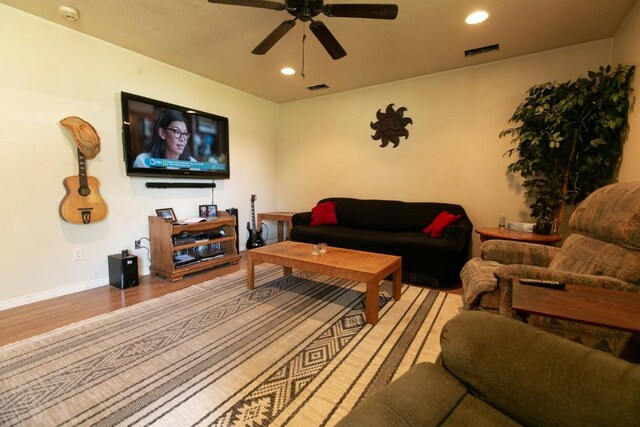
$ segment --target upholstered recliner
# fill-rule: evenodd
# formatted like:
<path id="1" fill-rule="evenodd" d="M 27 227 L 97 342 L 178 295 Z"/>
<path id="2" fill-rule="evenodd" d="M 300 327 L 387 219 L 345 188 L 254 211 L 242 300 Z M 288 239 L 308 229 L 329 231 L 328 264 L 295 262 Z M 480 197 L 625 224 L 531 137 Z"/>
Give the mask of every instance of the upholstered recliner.
<path id="1" fill-rule="evenodd" d="M 488 240 L 481 247 L 481 257 L 468 260 L 461 272 L 464 308 L 468 310 L 483 310 L 511 317 L 511 297 L 513 278 L 531 278 L 557 280 L 573 284 L 636 292 L 640 291 L 640 182 L 628 182 L 608 185 L 594 192 L 581 203 L 570 218 L 569 225 L 572 232 L 560 248 L 550 246 L 499 240 Z M 631 334 L 622 332 L 544 317 L 531 316 L 530 321 L 533 325 L 592 347 L 620 355 Z"/>
<path id="2" fill-rule="evenodd" d="M 418 363 L 397 379 L 365 399 L 338 423 L 338 427 L 478 426 L 637 426 L 640 416 L 640 365 L 633 364 L 530 327 L 518 321 L 478 312 L 464 312 L 449 320 L 443 327 L 440 339 L 441 353 L 435 363 Z"/>

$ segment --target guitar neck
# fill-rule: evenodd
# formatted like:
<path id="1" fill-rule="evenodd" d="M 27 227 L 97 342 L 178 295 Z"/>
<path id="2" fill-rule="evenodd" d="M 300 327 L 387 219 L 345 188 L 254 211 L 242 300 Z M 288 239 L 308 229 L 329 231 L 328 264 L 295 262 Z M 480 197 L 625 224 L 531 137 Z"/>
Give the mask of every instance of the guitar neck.
<path id="1" fill-rule="evenodd" d="M 253 230 L 257 230 L 256 226 L 255 215 L 254 203 L 252 200 L 251 205 L 251 210 L 252 224 L 252 228 Z"/>
<path id="2" fill-rule="evenodd" d="M 78 161 L 79 175 L 78 173 L 79 179 L 79 186 L 80 188 L 84 188 L 88 187 L 87 174 L 86 161 L 85 157 L 82 152 L 78 149 Z"/>

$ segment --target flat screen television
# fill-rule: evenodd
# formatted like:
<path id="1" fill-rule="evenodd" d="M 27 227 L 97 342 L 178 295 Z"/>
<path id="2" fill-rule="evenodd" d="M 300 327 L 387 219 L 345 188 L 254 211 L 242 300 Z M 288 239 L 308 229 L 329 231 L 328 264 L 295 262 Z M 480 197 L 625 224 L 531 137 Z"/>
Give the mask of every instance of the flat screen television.
<path id="1" fill-rule="evenodd" d="M 227 179 L 230 175 L 228 118 L 213 114 L 199 111 L 121 91 L 122 117 L 122 128 L 124 155 L 127 176 L 184 178 Z"/>

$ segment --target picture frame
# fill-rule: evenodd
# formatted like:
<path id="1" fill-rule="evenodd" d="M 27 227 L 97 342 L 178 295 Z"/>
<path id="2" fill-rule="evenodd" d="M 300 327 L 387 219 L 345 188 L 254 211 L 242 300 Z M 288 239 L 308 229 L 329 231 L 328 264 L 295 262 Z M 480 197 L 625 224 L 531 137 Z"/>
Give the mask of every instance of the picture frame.
<path id="1" fill-rule="evenodd" d="M 199 205 L 199 217 L 204 218 L 214 218 L 218 216 L 217 205 L 215 204 L 209 204 L 205 205 Z"/>
<path id="2" fill-rule="evenodd" d="M 156 209 L 157 216 L 158 216 L 162 218 L 167 221 L 175 222 L 176 221 L 176 217 L 174 212 L 172 208 L 163 208 L 161 209 Z"/>

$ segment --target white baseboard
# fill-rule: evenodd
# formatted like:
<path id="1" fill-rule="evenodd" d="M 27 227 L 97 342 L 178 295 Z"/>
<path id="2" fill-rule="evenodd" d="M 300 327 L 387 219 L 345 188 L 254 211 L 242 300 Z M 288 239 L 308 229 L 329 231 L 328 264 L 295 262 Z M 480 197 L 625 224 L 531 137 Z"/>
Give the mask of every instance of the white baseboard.
<path id="1" fill-rule="evenodd" d="M 41 301 L 74 293 L 102 286 L 109 285 L 109 279 L 107 277 L 85 282 L 82 282 L 71 285 L 53 289 L 28 295 L 24 295 L 7 299 L 0 301 L 0 311 L 25 305 Z M 148 267 L 138 274 L 145 275 L 149 274 Z"/>

